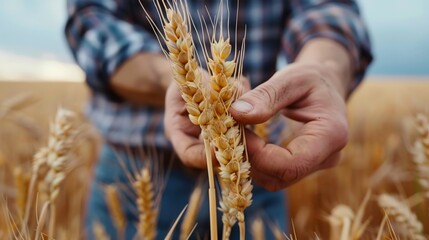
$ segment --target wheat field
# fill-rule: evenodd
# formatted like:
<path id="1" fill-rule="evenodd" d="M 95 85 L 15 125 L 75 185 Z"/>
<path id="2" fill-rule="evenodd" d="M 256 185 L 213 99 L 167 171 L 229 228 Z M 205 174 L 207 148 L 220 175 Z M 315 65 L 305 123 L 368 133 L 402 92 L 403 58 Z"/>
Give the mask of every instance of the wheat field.
<path id="1" fill-rule="evenodd" d="M 429 203 L 425 186 L 419 183 L 428 165 L 418 168 L 415 159 L 415 142 L 424 138 L 424 131 L 417 127 L 425 122 L 417 117 L 418 113 L 429 117 L 426 104 L 429 100 L 429 83 L 421 79 L 404 78 L 403 79 L 386 78 L 370 79 L 363 83 L 352 96 L 349 102 L 350 134 L 349 144 L 343 152 L 343 158 L 338 167 L 316 173 L 289 188 L 287 194 L 291 223 L 290 229 L 294 229 L 295 233 L 287 237 L 295 239 L 418 239 L 429 235 Z M 35 194 L 34 202 L 25 231 L 21 231 L 28 191 L 22 190 L 29 187 L 33 157 L 40 148 L 46 145 L 49 135 L 49 125 L 54 119 L 59 106 L 75 111 L 77 125 L 85 129 L 85 134 L 79 134 L 79 144 L 72 149 L 72 159 L 65 169 L 65 177 L 59 186 L 60 190 L 56 200 L 55 223 L 53 230 L 49 229 L 49 216 L 45 221 L 45 225 L 40 228 L 40 237 L 53 236 L 57 239 L 73 239 L 84 238 L 82 218 L 93 165 L 96 161 L 99 144 L 99 137 L 91 126 L 85 121 L 81 111 L 89 94 L 83 82 L 48 82 L 18 81 L 10 82 L 0 81 L 0 239 L 36 239 L 37 220 L 43 209 L 43 198 L 41 193 Z M 253 239 L 263 239 L 256 232 Z M 102 236 L 103 228 L 98 228 L 99 236 Z M 287 239 L 280 232 L 279 239 Z M 262 218 L 259 224 L 268 224 Z"/>

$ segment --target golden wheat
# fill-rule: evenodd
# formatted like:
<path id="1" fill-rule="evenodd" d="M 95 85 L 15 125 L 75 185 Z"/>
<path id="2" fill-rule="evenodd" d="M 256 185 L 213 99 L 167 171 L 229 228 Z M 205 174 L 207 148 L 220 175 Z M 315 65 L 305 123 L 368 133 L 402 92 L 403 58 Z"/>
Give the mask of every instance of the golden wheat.
<path id="1" fill-rule="evenodd" d="M 424 192 L 424 196 L 429 200 L 429 124 L 428 120 L 426 116 L 422 114 L 418 114 L 416 118 L 417 128 L 419 136 L 418 140 L 415 143 L 413 151 L 413 160 L 415 164 L 418 176 L 418 181 L 422 188 Z"/>
<path id="2" fill-rule="evenodd" d="M 125 231 L 126 224 L 126 220 L 122 207 L 121 201 L 120 194 L 116 186 L 112 185 L 107 185 L 104 189 L 107 205 L 112 218 L 112 219 L 117 231 L 117 235 L 116 238 L 119 239 L 123 239 Z"/>
<path id="3" fill-rule="evenodd" d="M 182 240 L 187 240 L 190 236 L 197 223 L 196 222 L 200 208 L 204 198 L 202 181 L 199 181 L 191 194 L 189 201 L 187 210 L 185 215 L 183 218 L 181 226 L 181 230 L 179 239 Z"/>
<path id="4" fill-rule="evenodd" d="M 148 240 L 155 239 L 156 235 L 156 224 L 158 213 L 154 203 L 155 199 L 154 187 L 152 183 L 152 178 L 150 172 L 148 168 L 142 168 L 141 173 L 137 175 L 137 178 L 133 185 L 134 189 L 137 194 L 137 205 L 139 212 L 139 222 L 137 228 L 139 238 Z"/>
<path id="5" fill-rule="evenodd" d="M 50 133 L 47 146 L 42 148 L 35 154 L 32 166 L 32 178 L 30 182 L 28 197 L 25 210 L 23 224 L 20 232 L 27 232 L 26 229 L 31 208 L 34 190 L 39 177 L 43 177 L 43 179 L 39 182 L 38 187 L 42 201 L 48 202 L 50 203 L 44 206 L 49 206 L 50 210 L 49 225 L 49 236 L 53 237 L 55 229 L 55 218 L 56 214 L 55 207 L 55 201 L 58 196 L 60 190 L 59 186 L 65 178 L 65 165 L 70 155 L 74 139 L 77 133 L 74 126 L 75 114 L 68 110 L 60 108 L 57 112 L 54 122 L 50 125 Z M 43 224 L 38 223 L 40 228 L 43 228 Z"/>
<path id="6" fill-rule="evenodd" d="M 398 223 L 402 226 L 405 235 L 410 236 L 412 239 L 421 240 L 427 239 L 423 235 L 423 226 L 421 222 L 417 218 L 415 214 L 411 212 L 410 208 L 406 204 L 402 202 L 397 198 L 391 195 L 387 194 L 381 194 L 377 200 L 380 207 L 384 209 L 387 215 L 392 216 L 394 221 Z"/>
<path id="7" fill-rule="evenodd" d="M 27 196 L 29 184 L 29 178 L 23 171 L 21 167 L 16 167 L 13 172 L 14 177 L 15 187 L 17 191 L 16 202 L 16 207 L 18 211 L 18 213 L 19 219 L 23 219 L 25 212 L 25 207 L 27 199 Z"/>
<path id="8" fill-rule="evenodd" d="M 208 60 L 208 64 L 211 76 L 210 82 L 211 88 L 211 102 L 214 107 L 214 118 L 210 123 L 208 133 L 214 147 L 216 158 L 220 164 L 219 171 L 220 181 L 223 181 L 221 210 L 225 213 L 223 218 L 224 230 L 224 238 L 229 238 L 229 232 L 235 222 L 231 219 L 235 219 L 239 222 L 241 240 L 245 238 L 244 211 L 252 202 L 252 187 L 250 176 L 250 163 L 247 158 L 243 133 L 243 127 L 236 122 L 229 113 L 229 108 L 235 98 L 237 91 L 235 82 L 238 79 L 232 74 L 237 73 L 236 68 L 236 59 L 231 61 L 227 61 L 232 49 L 229 39 L 224 39 L 221 33 L 218 40 L 211 41 L 211 56 Z"/>
<path id="9" fill-rule="evenodd" d="M 216 197 L 211 156 L 211 151 L 205 130 L 209 122 L 213 116 L 213 112 L 208 103 L 205 90 L 195 52 L 194 44 L 190 30 L 191 30 L 190 15 L 186 4 L 182 1 L 174 1 L 172 6 L 169 2 L 162 1 L 162 7 L 159 1 L 156 4 L 157 10 L 160 16 L 163 27 L 163 34 L 162 38 L 165 42 L 169 53 L 167 55 L 171 61 L 173 70 L 173 76 L 175 81 L 178 85 L 188 113 L 189 118 L 192 123 L 201 127 L 204 140 L 206 154 L 207 168 L 209 183 L 210 230 L 212 239 L 217 239 Z M 159 34 L 161 32 L 152 21 L 152 25 Z"/>

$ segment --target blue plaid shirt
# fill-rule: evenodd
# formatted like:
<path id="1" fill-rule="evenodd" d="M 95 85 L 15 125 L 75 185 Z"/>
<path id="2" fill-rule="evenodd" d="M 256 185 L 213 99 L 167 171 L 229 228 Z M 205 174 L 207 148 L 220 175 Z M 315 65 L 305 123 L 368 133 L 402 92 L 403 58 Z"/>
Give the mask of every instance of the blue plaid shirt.
<path id="1" fill-rule="evenodd" d="M 140 52 L 161 52 L 160 47 L 141 7 L 138 0 L 68 0 L 67 6 L 69 17 L 65 30 L 70 47 L 77 62 L 86 73 L 86 80 L 93 93 L 88 108 L 88 116 L 95 124 L 108 142 L 133 146 L 148 145 L 162 147 L 171 147 L 164 135 L 163 120 L 163 109 L 146 106 L 136 107 L 128 104 L 115 94 L 109 84 L 110 77 L 125 60 Z M 285 54 L 289 62 L 293 62 L 298 53 L 305 43 L 312 39 L 321 37 L 332 39 L 343 45 L 352 56 L 355 75 L 355 81 L 351 90 L 361 81 L 368 65 L 372 59 L 369 38 L 355 2 L 348 0 L 241 0 L 238 12 L 237 40 L 240 46 L 245 26 L 247 27 L 246 52 L 244 63 L 244 75 L 249 77 L 253 87 L 270 78 L 276 71 L 277 56 L 281 53 Z M 220 1 L 202 0 L 187 0 L 193 19 L 198 19 L 198 12 L 206 14 L 206 6 L 213 17 L 217 12 Z M 230 10 L 230 29 L 235 29 L 235 25 L 237 0 L 222 1 Z M 141 0 L 153 19 L 158 19 L 152 0 Z M 284 125 L 280 122 L 273 121 L 271 132 L 278 133 Z M 231 34 L 231 43 L 235 42 L 235 35 Z M 224 21 L 227 22 L 227 11 L 225 11 Z M 275 134 L 270 140 L 276 142 Z M 209 22 L 207 14 L 203 16 Z"/>

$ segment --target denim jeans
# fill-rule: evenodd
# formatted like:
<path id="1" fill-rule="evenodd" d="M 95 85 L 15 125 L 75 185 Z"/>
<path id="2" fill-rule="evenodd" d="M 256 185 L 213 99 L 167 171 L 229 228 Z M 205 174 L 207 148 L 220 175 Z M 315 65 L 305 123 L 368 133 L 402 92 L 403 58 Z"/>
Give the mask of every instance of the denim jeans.
<path id="1" fill-rule="evenodd" d="M 136 226 L 138 222 L 138 213 L 136 205 L 135 195 L 129 194 L 132 187 L 124 169 L 127 168 L 129 172 L 135 167 L 133 162 L 142 161 L 136 157 L 132 157 L 124 151 L 114 150 L 109 145 L 104 145 L 100 157 L 95 170 L 95 174 L 87 207 L 86 222 L 86 228 L 88 239 L 96 239 L 93 235 L 93 226 L 94 222 L 98 222 L 102 224 L 106 232 L 110 235 L 111 239 L 132 239 L 136 233 Z M 164 239 L 164 238 L 181 211 L 186 205 L 198 179 L 199 174 L 205 171 L 192 170 L 183 167 L 174 166 L 169 168 L 165 166 L 164 169 L 171 169 L 166 174 L 167 179 L 160 203 L 159 214 L 157 225 L 157 239 Z M 278 225 L 282 231 L 286 232 L 286 205 L 284 192 L 270 192 L 254 184 L 253 197 L 253 202 L 251 206 L 245 210 L 246 222 L 246 239 L 251 239 L 251 221 L 256 217 L 261 216 L 266 226 L 265 231 L 266 239 L 274 239 L 268 226 L 269 223 Z M 118 235 L 106 204 L 103 188 L 106 184 L 114 184 L 121 187 L 121 203 L 127 222 L 125 231 L 123 237 Z M 201 207 L 197 221 L 198 225 L 190 239 L 203 239 L 210 237 L 209 232 L 210 228 L 209 219 L 208 195 L 206 190 L 204 200 Z M 232 228 L 231 239 L 239 239 L 238 225 Z M 218 220 L 219 236 L 221 236 L 221 231 L 222 227 L 221 218 L 222 214 L 218 211 Z M 173 239 L 177 239 L 179 235 L 180 227 L 177 227 Z M 119 159 L 124 164 L 119 164 Z M 180 161 L 176 159 L 173 161 Z"/>

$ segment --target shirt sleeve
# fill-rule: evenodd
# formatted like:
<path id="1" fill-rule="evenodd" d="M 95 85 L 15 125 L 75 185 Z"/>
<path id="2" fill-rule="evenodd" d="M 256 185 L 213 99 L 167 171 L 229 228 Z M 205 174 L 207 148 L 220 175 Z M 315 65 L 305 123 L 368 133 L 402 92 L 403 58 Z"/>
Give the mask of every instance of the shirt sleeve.
<path id="1" fill-rule="evenodd" d="M 344 46 L 351 55 L 354 73 L 354 81 L 349 91 L 350 92 L 360 83 L 364 76 L 367 68 L 372 60 L 370 41 L 366 27 L 362 19 L 357 5 L 354 0 L 291 0 L 291 16 L 286 25 L 286 30 L 284 36 L 284 48 L 289 62 L 293 62 L 304 44 L 310 40 L 321 37 L 334 40 Z"/>
<path id="2" fill-rule="evenodd" d="M 130 20 L 131 16 L 130 4 L 123 0 L 68 0 L 67 5 L 68 17 L 65 29 L 66 38 L 75 59 L 86 74 L 86 80 L 91 89 L 96 92 L 102 94 L 110 100 L 121 100 L 112 90 L 109 83 L 110 77 L 122 62 L 139 52 L 162 52 L 155 37 L 142 26 L 135 24 Z"/>

